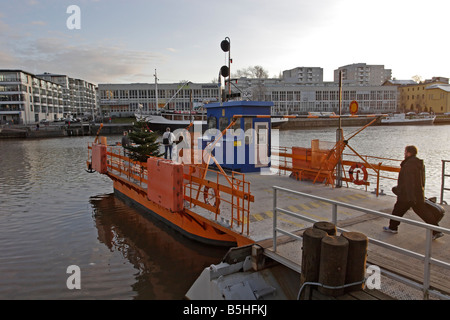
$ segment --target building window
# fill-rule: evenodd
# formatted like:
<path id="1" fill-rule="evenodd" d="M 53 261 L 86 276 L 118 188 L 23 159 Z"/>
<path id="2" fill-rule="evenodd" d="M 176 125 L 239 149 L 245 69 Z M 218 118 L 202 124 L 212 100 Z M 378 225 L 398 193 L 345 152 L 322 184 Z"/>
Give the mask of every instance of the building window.
<path id="1" fill-rule="evenodd" d="M 225 130 L 227 127 L 229 123 L 229 121 L 227 117 L 220 117 L 219 120 L 219 129 L 221 132 Z"/>
<path id="2" fill-rule="evenodd" d="M 316 101 L 321 101 L 322 99 L 322 91 L 316 91 Z"/>

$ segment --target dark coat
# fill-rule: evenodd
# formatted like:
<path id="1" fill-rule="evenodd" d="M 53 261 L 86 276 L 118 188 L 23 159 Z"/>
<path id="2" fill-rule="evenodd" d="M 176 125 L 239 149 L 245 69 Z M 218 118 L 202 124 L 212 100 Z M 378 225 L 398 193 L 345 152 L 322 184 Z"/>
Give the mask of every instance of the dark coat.
<path id="1" fill-rule="evenodd" d="M 401 168 L 398 179 L 398 184 L 395 192 L 397 195 L 399 201 L 409 202 L 414 204 L 426 201 L 424 195 L 425 179 L 425 167 L 423 161 L 415 156 L 411 156 L 402 161 Z"/>

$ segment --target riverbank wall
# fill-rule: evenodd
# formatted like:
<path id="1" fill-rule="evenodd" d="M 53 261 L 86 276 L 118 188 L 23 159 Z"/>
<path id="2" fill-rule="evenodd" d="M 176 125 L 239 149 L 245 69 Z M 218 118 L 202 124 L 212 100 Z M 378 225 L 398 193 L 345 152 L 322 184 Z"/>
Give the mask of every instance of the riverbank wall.
<path id="1" fill-rule="evenodd" d="M 100 128 L 100 123 L 77 123 L 69 125 L 61 124 L 42 125 L 38 128 L 34 125 L 20 125 L 0 126 L 0 139 L 29 138 L 49 138 L 71 136 L 85 136 L 83 135 L 95 136 Z M 314 128 L 325 127 L 339 127 L 339 118 L 291 118 L 287 122 L 282 124 L 278 129 L 283 130 L 290 130 Z M 101 135 L 114 135 L 121 134 L 125 131 L 130 131 L 133 127 L 133 123 L 104 123 L 101 131 Z M 356 118 L 341 118 L 341 126 L 357 126 L 361 127 L 371 122 L 375 118 L 354 117 Z M 444 117 L 435 119 L 435 125 L 450 124 L 450 118 Z M 381 125 L 381 120 L 377 119 L 372 125 Z"/>
<path id="2" fill-rule="evenodd" d="M 50 138 L 72 136 L 82 136 L 87 135 L 92 136 L 96 135 L 100 127 L 100 123 L 90 124 L 75 123 L 70 125 L 45 125 L 37 127 L 36 125 L 22 125 L 4 126 L 0 127 L 0 139 L 31 139 Z M 101 135 L 112 135 L 121 134 L 125 131 L 128 131 L 132 129 L 132 124 L 103 124 L 103 127 L 101 131 Z"/>
<path id="3" fill-rule="evenodd" d="M 322 127 L 339 127 L 339 118 L 319 118 L 321 119 L 313 118 L 292 118 L 287 122 L 282 124 L 279 129 L 282 130 L 287 130 L 304 129 Z M 375 118 L 363 118 L 356 117 L 354 118 L 341 118 L 341 126 L 363 126 L 371 122 Z M 382 122 L 378 118 L 373 125 L 378 125 Z"/>

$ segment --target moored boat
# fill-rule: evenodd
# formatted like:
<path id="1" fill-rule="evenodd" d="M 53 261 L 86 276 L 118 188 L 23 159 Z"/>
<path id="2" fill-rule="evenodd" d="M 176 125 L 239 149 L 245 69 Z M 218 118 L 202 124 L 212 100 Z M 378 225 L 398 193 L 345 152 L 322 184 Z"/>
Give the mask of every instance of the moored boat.
<path id="1" fill-rule="evenodd" d="M 179 129 L 183 129 L 189 126 L 190 123 L 193 122 L 201 123 L 202 127 L 206 127 L 206 114 L 203 112 L 199 112 L 195 111 L 191 112 L 187 111 L 170 111 L 162 111 L 150 113 L 136 113 L 135 116 L 138 121 L 145 121 L 148 125 L 151 130 L 156 131 L 164 132 L 167 127 L 170 127 L 172 131 Z"/>
<path id="2" fill-rule="evenodd" d="M 409 112 L 407 113 L 393 114 L 381 119 L 381 124 L 388 125 L 430 125 L 434 123 L 436 117 L 435 115 L 424 112 L 417 114 L 413 112 Z"/>

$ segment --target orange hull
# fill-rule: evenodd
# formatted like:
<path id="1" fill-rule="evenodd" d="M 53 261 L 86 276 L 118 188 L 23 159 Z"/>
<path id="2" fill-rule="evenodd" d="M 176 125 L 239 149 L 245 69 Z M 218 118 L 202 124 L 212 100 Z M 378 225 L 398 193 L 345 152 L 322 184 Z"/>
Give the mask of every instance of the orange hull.
<path id="1" fill-rule="evenodd" d="M 138 186 L 129 183 L 125 180 L 113 174 L 107 174 L 114 182 L 114 188 L 115 194 L 126 202 L 162 221 L 189 238 L 211 245 L 226 246 L 240 246 L 253 243 L 254 241 L 235 232 L 186 209 L 179 212 L 173 212 L 149 200 L 147 196 L 147 190 Z"/>

